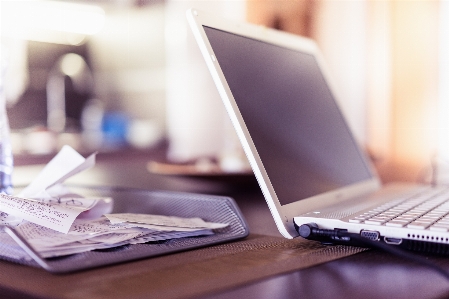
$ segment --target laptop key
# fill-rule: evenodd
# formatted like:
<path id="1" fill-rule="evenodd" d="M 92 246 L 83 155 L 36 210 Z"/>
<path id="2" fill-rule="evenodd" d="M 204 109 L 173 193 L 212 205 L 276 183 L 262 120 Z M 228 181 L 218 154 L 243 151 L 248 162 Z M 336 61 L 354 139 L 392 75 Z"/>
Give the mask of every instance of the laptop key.
<path id="1" fill-rule="evenodd" d="M 431 226 L 429 229 L 429 230 L 439 232 L 447 232 L 448 230 L 448 228 L 444 226 Z"/>
<path id="2" fill-rule="evenodd" d="M 353 218 L 355 219 L 349 219 L 349 222 L 352 223 L 362 223 L 365 221 L 361 219 L 357 219 Z"/>
<path id="3" fill-rule="evenodd" d="M 408 228 L 417 229 L 424 229 L 426 228 L 431 224 L 427 223 L 417 222 L 413 222 L 407 225 Z"/>
<path id="4" fill-rule="evenodd" d="M 386 221 L 380 220 L 376 220 L 368 219 L 370 220 L 366 220 L 365 223 L 367 224 L 376 225 L 380 225 L 384 223 Z"/>
<path id="5" fill-rule="evenodd" d="M 349 219 L 349 223 L 363 223 L 371 225 L 384 225 L 390 227 L 395 227 L 399 228 L 404 227 L 421 230 L 428 229 L 433 231 L 448 232 L 449 230 L 449 216 L 448 212 L 449 204 L 449 200 L 441 198 L 437 199 L 431 199 L 424 203 L 420 201 L 420 198 L 416 198 L 410 201 L 398 203 L 394 205 L 383 205 L 369 210 Z"/>
<path id="6" fill-rule="evenodd" d="M 386 226 L 395 227 L 402 227 L 406 226 L 409 222 L 410 221 L 395 220 L 393 220 L 388 222 L 387 221 Z"/>

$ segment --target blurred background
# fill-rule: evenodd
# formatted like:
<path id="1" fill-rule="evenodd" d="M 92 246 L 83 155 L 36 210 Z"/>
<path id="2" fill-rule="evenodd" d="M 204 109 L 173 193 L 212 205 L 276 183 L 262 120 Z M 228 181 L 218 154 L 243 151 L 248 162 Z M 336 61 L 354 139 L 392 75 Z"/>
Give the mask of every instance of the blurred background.
<path id="1" fill-rule="evenodd" d="M 167 161 L 171 163 L 188 163 L 212 158 L 223 170 L 247 171 L 246 161 L 196 44 L 186 24 L 185 10 L 191 7 L 220 14 L 228 18 L 248 21 L 316 39 L 323 52 L 335 81 L 341 107 L 358 141 L 367 150 L 384 182 L 394 181 L 449 182 L 449 1 L 439 0 L 428 1 L 308 0 L 293 0 L 177 1 L 171 0 L 16 1 L 1 0 L 1 50 L 3 93 L 6 99 L 15 157 L 50 155 L 67 143 L 82 153 L 135 150 L 145 152 L 161 146 L 167 149 Z"/>

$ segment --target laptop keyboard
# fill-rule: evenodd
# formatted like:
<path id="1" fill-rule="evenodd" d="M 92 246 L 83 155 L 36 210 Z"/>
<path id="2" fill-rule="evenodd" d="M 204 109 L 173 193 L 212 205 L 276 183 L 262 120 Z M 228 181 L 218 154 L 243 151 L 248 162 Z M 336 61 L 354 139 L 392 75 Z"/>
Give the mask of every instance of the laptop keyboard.
<path id="1" fill-rule="evenodd" d="M 432 189 L 427 189 L 423 192 L 406 199 L 402 199 L 386 203 L 372 209 L 367 210 L 356 216 L 349 219 L 350 223 L 362 223 L 376 225 L 384 225 L 392 227 L 406 227 L 416 229 L 428 229 L 432 231 L 447 232 L 449 229 L 449 189 Z"/>

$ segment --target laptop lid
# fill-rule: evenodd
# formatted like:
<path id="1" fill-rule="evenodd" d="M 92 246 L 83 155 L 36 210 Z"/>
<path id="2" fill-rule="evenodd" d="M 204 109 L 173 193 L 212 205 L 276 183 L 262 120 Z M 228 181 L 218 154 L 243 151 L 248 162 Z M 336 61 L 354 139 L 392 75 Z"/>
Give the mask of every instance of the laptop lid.
<path id="1" fill-rule="evenodd" d="M 232 22 L 191 8 L 187 13 L 187 18 L 229 115 L 279 230 L 285 238 L 298 236 L 293 223 L 293 217 L 345 201 L 377 190 L 380 184 L 365 154 L 357 144 L 337 104 L 335 92 L 316 44 L 309 39 L 251 24 Z"/>

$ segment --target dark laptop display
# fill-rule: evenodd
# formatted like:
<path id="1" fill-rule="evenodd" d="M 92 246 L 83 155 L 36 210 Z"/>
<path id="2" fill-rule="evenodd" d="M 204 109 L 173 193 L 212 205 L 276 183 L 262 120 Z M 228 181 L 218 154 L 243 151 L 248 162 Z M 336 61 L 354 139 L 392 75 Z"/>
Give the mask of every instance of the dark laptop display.
<path id="1" fill-rule="evenodd" d="M 287 204 L 348 185 L 369 179 L 372 175 L 368 164 L 356 145 L 342 114 L 336 104 L 314 56 L 309 54 L 204 26 L 205 32 L 213 49 L 225 77 L 261 159 L 281 205 Z"/>

